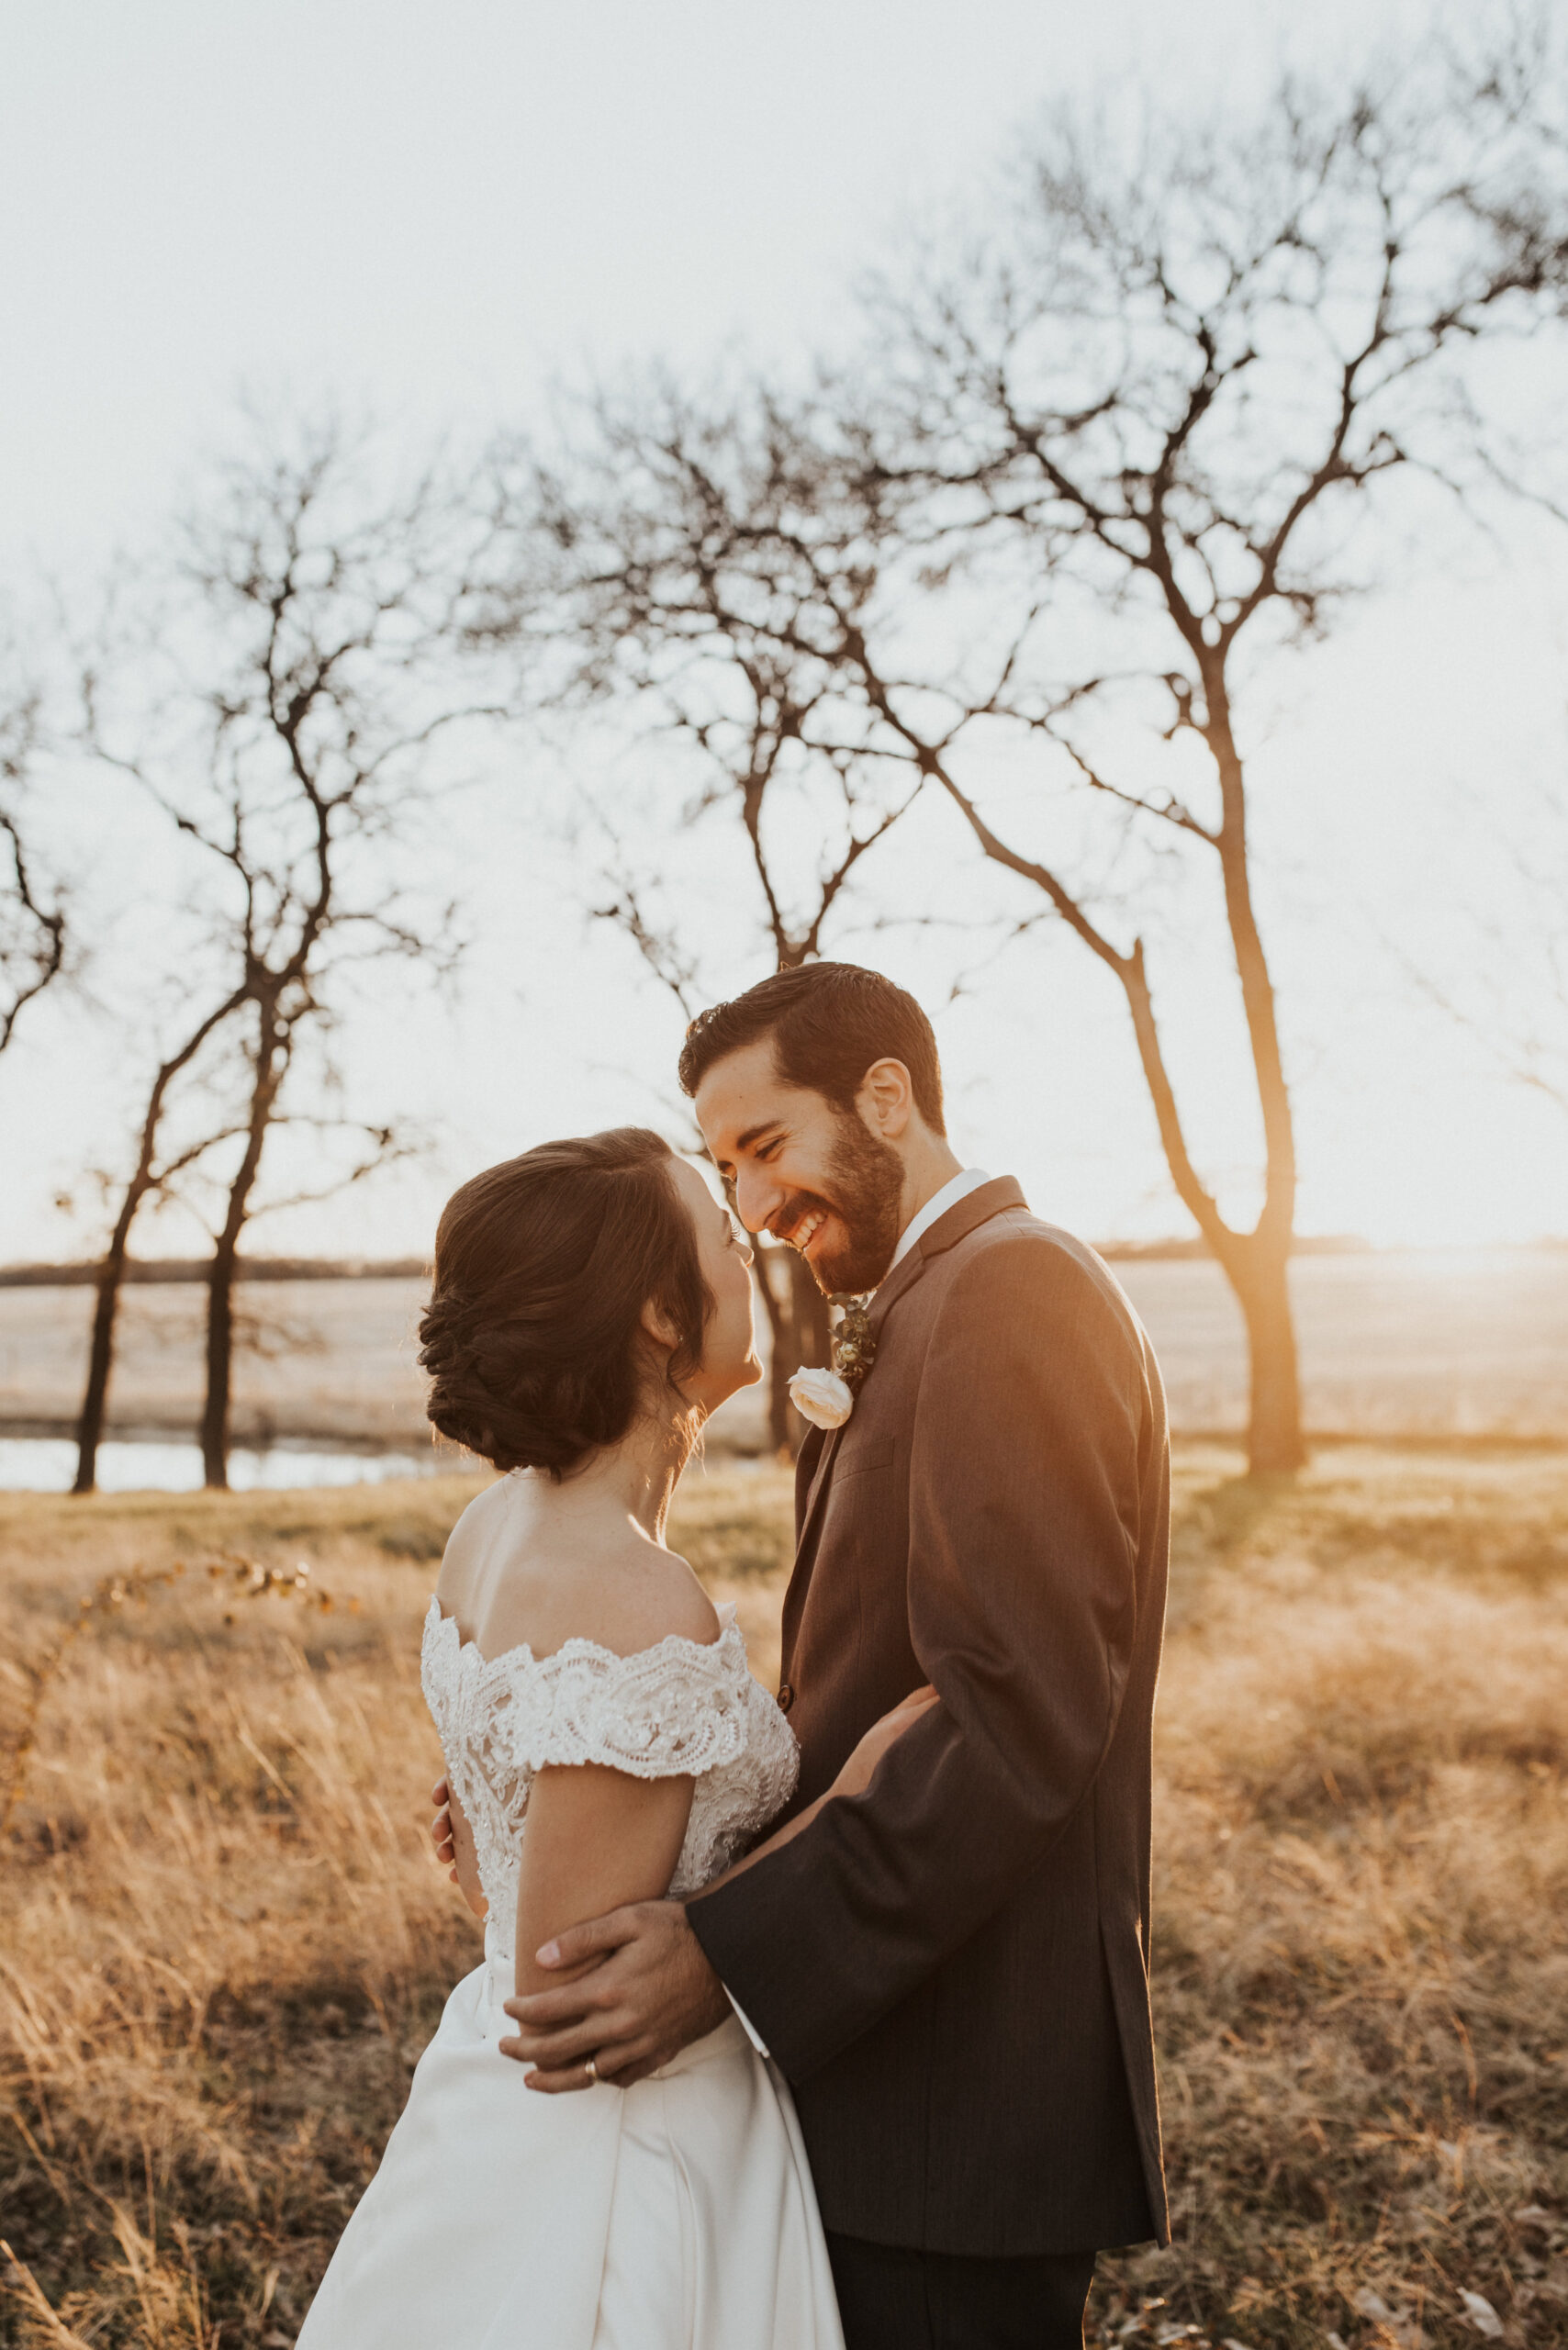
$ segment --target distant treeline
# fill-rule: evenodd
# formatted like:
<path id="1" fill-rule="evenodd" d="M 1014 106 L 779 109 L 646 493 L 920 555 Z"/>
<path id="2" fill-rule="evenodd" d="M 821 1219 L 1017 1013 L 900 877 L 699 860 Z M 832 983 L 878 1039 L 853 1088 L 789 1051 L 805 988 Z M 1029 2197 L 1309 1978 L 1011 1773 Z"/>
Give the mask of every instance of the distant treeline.
<path id="1" fill-rule="evenodd" d="M 430 1268 L 422 1259 L 406 1258 L 384 1260 L 254 1258 L 240 1259 L 235 1272 L 238 1281 L 284 1281 L 425 1278 Z M 94 1286 L 100 1270 L 95 1261 L 37 1263 L 0 1269 L 0 1288 Z M 129 1259 L 121 1278 L 131 1284 L 205 1283 L 210 1275 L 209 1259 Z"/>
<path id="2" fill-rule="evenodd" d="M 1142 1242 L 1111 1240 L 1092 1244 L 1098 1255 L 1108 1261 L 1182 1260 L 1212 1258 L 1215 1253 L 1202 1234 Z M 1374 1244 L 1359 1235 L 1295 1235 L 1292 1237 L 1289 1253 L 1294 1256 L 1333 1256 L 1372 1253 Z"/>
<path id="3" fill-rule="evenodd" d="M 241 1259 L 236 1270 L 239 1282 L 422 1279 L 430 1272 L 427 1261 L 414 1257 L 380 1260 L 276 1258 Z M 1109 1240 L 1094 1244 L 1097 1253 L 1106 1260 L 1137 1261 L 1204 1259 L 1213 1254 L 1201 1236 L 1139 1242 Z M 92 1260 L 62 1263 L 37 1263 L 0 1268 L 0 1288 L 92 1286 L 99 1270 Z M 199 1283 L 209 1278 L 209 1259 L 129 1259 L 122 1279 L 131 1284 Z M 1294 1255 L 1339 1255 L 1369 1252 L 1372 1244 L 1357 1235 L 1295 1236 Z"/>

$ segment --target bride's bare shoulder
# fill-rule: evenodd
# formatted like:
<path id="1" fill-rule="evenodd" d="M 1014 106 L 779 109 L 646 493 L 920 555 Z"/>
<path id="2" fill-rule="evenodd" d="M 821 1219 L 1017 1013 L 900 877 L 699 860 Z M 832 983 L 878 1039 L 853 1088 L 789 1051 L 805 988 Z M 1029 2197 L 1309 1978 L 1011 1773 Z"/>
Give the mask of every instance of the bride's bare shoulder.
<path id="1" fill-rule="evenodd" d="M 646 1538 L 632 1538 L 619 1554 L 590 1565 L 577 1594 L 585 1616 L 591 1616 L 596 1628 L 580 1634 L 622 1655 L 633 1655 L 673 1635 L 703 1645 L 718 1639 L 720 1628 L 716 1609 L 687 1560 Z"/>
<path id="2" fill-rule="evenodd" d="M 495 1587 L 488 1610 L 484 1645 L 488 1651 L 526 1642 L 537 1658 L 549 1655 L 574 1639 L 585 1639 L 622 1656 L 637 1655 L 673 1635 L 704 1645 L 719 1637 L 717 1611 L 685 1559 L 644 1539 L 588 1551 L 532 1559 L 528 1572 Z"/>
<path id="3" fill-rule="evenodd" d="M 488 1656 L 525 1645 L 540 1659 L 580 1638 L 622 1655 L 634 1655 L 672 1636 L 708 1645 L 720 1636 L 718 1614 L 688 1561 L 633 1527 L 594 1531 L 554 1525 L 529 1506 L 530 1495 L 508 1492 L 505 1479 L 472 1500 L 449 1539 L 436 1592 L 442 1604 Z"/>
<path id="4" fill-rule="evenodd" d="M 443 1554 L 443 1573 L 449 1564 L 456 1566 L 494 1541 L 505 1524 L 513 1497 L 509 1491 L 509 1480 L 503 1476 L 476 1493 L 465 1506 L 448 1537 Z"/>

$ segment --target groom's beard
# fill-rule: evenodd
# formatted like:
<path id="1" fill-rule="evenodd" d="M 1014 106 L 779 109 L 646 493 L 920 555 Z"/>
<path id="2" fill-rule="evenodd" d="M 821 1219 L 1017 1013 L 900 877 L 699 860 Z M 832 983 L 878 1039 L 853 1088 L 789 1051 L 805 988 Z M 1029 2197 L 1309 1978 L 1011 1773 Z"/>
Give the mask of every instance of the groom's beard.
<path id="1" fill-rule="evenodd" d="M 773 1230 L 784 1238 L 814 1209 L 825 1209 L 837 1220 L 846 1237 L 830 1255 L 820 1251 L 806 1262 L 823 1294 L 857 1293 L 875 1289 L 886 1275 L 902 1226 L 903 1165 L 895 1149 L 869 1131 L 857 1114 L 847 1113 L 840 1119 L 838 1135 L 828 1160 L 826 1187 L 820 1192 L 795 1192 L 770 1222 Z"/>

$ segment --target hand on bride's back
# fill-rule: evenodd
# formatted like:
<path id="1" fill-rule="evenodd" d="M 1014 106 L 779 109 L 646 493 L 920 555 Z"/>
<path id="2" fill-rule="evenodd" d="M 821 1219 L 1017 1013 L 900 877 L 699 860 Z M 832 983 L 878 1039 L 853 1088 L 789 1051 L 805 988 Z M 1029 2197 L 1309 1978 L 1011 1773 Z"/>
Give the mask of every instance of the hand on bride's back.
<path id="1" fill-rule="evenodd" d="M 435 1810 L 430 1831 L 438 1863 L 447 1865 L 449 1879 L 459 1886 L 467 1906 L 476 1917 L 485 1918 L 488 1909 L 480 1883 L 472 1837 L 461 1809 L 453 1796 L 448 1779 L 444 1776 L 432 1786 L 431 1799 Z"/>
<path id="2" fill-rule="evenodd" d="M 912 1692 L 896 1707 L 879 1718 L 857 1744 L 828 1791 L 829 1797 L 852 1796 L 862 1792 L 868 1785 L 880 1760 L 900 1737 L 940 1700 L 935 1686 L 927 1684 Z"/>

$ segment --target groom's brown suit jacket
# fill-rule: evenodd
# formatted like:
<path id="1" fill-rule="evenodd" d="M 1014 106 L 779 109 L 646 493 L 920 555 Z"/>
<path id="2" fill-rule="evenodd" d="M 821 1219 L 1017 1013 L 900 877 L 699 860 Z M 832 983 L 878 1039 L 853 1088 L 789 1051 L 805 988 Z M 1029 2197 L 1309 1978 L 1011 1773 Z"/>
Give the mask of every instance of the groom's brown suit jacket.
<path id="1" fill-rule="evenodd" d="M 872 1305 L 878 1356 L 846 1426 L 803 1447 L 797 1483 L 798 1555 L 784 1609 L 781 1697 L 803 1751 L 797 1807 L 823 1793 L 869 1725 L 920 1684 L 934 1683 L 941 1698 L 886 1755 L 863 1795 L 833 1802 L 783 1850 L 688 1908 L 700 1944 L 792 2083 L 826 2227 L 881 2244 L 969 2255 L 1036 2255 L 1166 2238 L 1166 2213 L 1148 1995 L 1151 1714 L 1162 1638 L 1169 1531 L 1168 1444 L 1162 1388 L 1149 1345 L 1122 1291 L 1092 1250 L 1031 1215 L 1015 1181 L 990 1181 L 943 1214 L 886 1279 Z"/>

